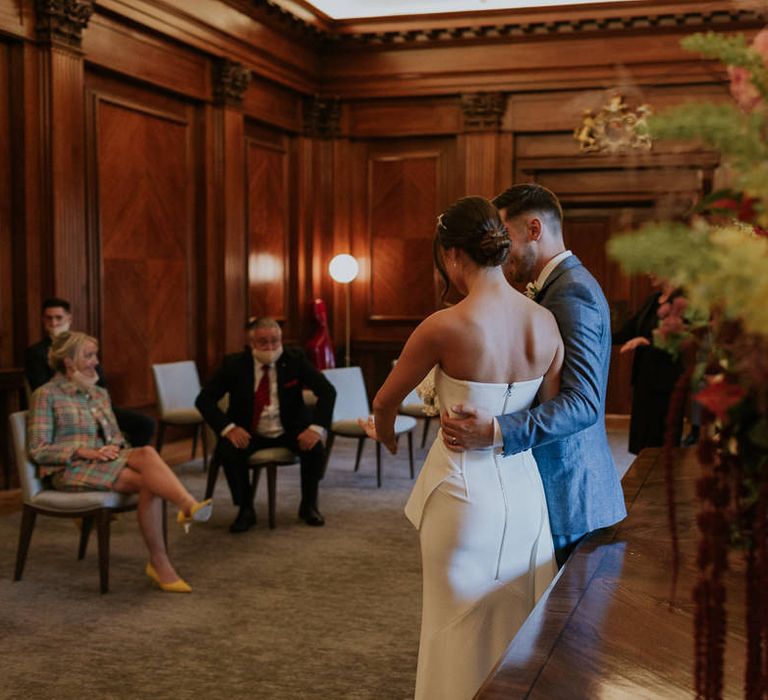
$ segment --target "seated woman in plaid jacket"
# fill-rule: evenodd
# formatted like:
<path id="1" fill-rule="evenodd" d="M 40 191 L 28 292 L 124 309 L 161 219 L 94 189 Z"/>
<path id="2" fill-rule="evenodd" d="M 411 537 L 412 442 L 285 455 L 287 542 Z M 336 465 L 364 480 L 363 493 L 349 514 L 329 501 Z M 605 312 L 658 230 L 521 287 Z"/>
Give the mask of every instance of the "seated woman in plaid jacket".
<path id="1" fill-rule="evenodd" d="M 40 477 L 48 477 L 53 488 L 61 490 L 112 490 L 120 493 L 139 494 L 138 515 L 139 526 L 149 552 L 146 574 L 165 592 L 188 592 L 192 589 L 176 572 L 167 555 L 162 530 L 162 498 L 179 506 L 178 521 L 187 527 L 190 521 L 205 521 L 211 516 L 211 501 L 197 502 L 151 445 L 132 449 L 119 431 L 107 390 L 97 386 L 98 344 L 94 338 L 80 332 L 66 332 L 56 337 L 49 352 L 49 362 L 56 375 L 34 392 L 28 417 L 28 450 L 30 457 L 39 467 Z"/>

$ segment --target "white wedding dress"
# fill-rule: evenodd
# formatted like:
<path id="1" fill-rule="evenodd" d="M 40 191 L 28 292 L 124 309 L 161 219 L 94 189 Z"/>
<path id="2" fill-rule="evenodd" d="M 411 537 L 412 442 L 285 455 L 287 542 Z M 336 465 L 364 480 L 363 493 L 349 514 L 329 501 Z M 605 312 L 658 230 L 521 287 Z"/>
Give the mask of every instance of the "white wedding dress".
<path id="1" fill-rule="evenodd" d="M 439 434 L 432 446 L 405 508 L 406 515 L 419 531 L 423 574 L 423 610 L 415 696 L 417 700 L 470 700 L 493 669 L 537 601 L 557 572 L 543 486 L 531 451 L 503 457 L 497 448 L 454 453 L 445 447 Z M 437 367 L 435 371 L 435 386 L 440 405 L 471 404 L 496 416 L 530 407 L 543 378 L 511 384 L 482 383 L 453 379 Z"/>

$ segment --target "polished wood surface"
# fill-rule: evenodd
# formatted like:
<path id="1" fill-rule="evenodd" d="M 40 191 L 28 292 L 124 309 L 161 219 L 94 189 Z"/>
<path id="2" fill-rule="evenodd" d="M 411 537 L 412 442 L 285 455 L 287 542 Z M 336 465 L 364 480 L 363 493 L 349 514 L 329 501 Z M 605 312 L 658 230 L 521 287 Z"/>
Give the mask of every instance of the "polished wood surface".
<path id="1" fill-rule="evenodd" d="M 574 700 L 598 698 L 693 698 L 693 603 L 690 595 L 697 577 L 695 562 L 698 534 L 695 524 L 695 482 L 700 471 L 693 448 L 677 451 L 675 474 L 682 565 L 675 598 L 671 598 L 671 550 L 667 519 L 666 493 L 660 449 L 645 449 L 622 480 L 629 513 L 624 522 L 600 532 L 579 546 L 512 642 L 498 669 L 476 696 L 481 700 L 524 698 L 568 698 Z M 724 698 L 742 698 L 745 649 L 744 632 L 743 566 L 735 555 L 726 576 L 728 629 L 726 648 Z"/>

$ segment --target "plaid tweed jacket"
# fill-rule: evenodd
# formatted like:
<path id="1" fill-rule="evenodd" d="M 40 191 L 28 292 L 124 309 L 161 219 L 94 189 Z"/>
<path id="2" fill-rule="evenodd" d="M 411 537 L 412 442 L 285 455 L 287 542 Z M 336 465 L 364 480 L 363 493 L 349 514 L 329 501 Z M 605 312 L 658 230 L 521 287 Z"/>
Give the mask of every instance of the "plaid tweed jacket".
<path id="1" fill-rule="evenodd" d="M 65 468 L 74 468 L 96 463 L 73 456 L 79 447 L 97 449 L 106 444 L 115 444 L 121 447 L 128 446 L 118 427 L 107 390 L 97 386 L 90 387 L 87 392 L 58 372 L 51 380 L 33 392 L 27 425 L 27 444 L 29 456 L 39 467 L 40 476 L 44 477 Z"/>

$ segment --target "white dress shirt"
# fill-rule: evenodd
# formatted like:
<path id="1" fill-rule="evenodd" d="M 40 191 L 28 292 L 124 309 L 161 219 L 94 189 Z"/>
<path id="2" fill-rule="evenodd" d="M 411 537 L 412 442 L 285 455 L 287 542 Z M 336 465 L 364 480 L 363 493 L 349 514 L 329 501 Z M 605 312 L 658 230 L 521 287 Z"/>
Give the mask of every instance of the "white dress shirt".
<path id="1" fill-rule="evenodd" d="M 271 438 L 279 437 L 285 432 L 280 417 L 280 407 L 278 395 L 277 376 L 275 364 L 265 365 L 254 358 L 254 394 L 262 378 L 264 366 L 268 368 L 267 374 L 269 378 L 270 392 L 270 402 L 264 407 L 260 416 L 256 431 L 259 436 Z M 319 435 L 325 443 L 326 435 L 326 430 L 321 426 L 313 424 L 308 427 Z M 235 427 L 235 423 L 230 423 L 221 432 L 221 437 L 225 436 Z M 247 431 L 251 426 L 244 426 Z"/>

